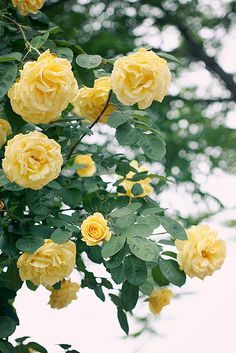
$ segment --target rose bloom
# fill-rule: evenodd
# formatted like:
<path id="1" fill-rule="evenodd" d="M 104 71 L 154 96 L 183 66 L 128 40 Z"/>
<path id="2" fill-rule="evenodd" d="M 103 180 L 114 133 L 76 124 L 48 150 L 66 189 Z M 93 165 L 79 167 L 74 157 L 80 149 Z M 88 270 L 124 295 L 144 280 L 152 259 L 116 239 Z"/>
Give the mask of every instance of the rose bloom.
<path id="1" fill-rule="evenodd" d="M 131 106 L 137 103 L 140 110 L 141 109 L 145 109 L 151 105 L 154 100 L 161 102 L 167 93 L 171 78 L 171 74 L 167 64 L 167 61 L 161 58 L 152 51 L 148 51 L 144 48 L 140 48 L 137 52 L 124 57 L 119 58 L 115 63 L 111 76 L 112 89 L 116 95 L 118 100 L 125 105 Z"/>
<path id="2" fill-rule="evenodd" d="M 8 92 L 12 108 L 17 114 L 21 115 L 25 121 L 37 124 L 42 123 L 49 123 L 59 119 L 63 110 L 75 99 L 78 91 L 78 86 L 71 69 L 71 64 L 67 59 L 57 58 L 55 54 L 50 54 L 50 50 L 48 50 L 40 55 L 37 61 L 29 62 L 24 65 L 20 78 L 11 88 Z"/>
<path id="3" fill-rule="evenodd" d="M 72 280 L 66 280 L 61 283 L 61 285 L 60 289 L 52 289 L 52 291 L 50 297 L 49 303 L 52 308 L 60 309 L 68 306 L 72 301 L 77 299 L 77 293 L 80 289 L 80 285 L 70 281 Z"/>
<path id="4" fill-rule="evenodd" d="M 74 164 L 80 164 L 84 166 L 76 170 L 76 173 L 81 177 L 89 177 L 93 176 L 96 172 L 96 167 L 95 163 L 91 157 L 90 155 L 78 155 L 75 157 Z"/>
<path id="5" fill-rule="evenodd" d="M 93 121 L 100 115 L 106 104 L 108 98 L 109 92 L 111 89 L 111 77 L 102 77 L 95 80 L 93 88 L 83 87 L 79 89 L 77 97 L 73 103 L 74 107 L 73 112 L 75 114 Z M 115 110 L 113 105 L 109 104 L 102 116 L 99 120 L 99 122 L 106 123 L 111 113 Z"/>
<path id="6" fill-rule="evenodd" d="M 63 280 L 65 277 L 69 276 L 74 268 L 75 264 L 76 250 L 76 245 L 71 241 L 66 242 L 62 244 L 58 244 L 49 239 L 46 239 L 44 244 L 35 253 L 31 254 L 27 253 L 23 253 L 19 258 L 17 262 L 17 266 L 19 269 L 19 274 L 22 281 L 29 280 L 35 285 L 53 286 L 56 283 Z"/>
<path id="7" fill-rule="evenodd" d="M 12 0 L 12 3 L 14 7 L 17 7 L 19 12 L 24 16 L 28 15 L 29 13 L 33 13 L 33 14 L 37 13 L 37 11 L 43 7 L 45 0 Z"/>
<path id="8" fill-rule="evenodd" d="M 4 119 L 1 119 L 0 117 L 0 148 L 6 143 L 7 137 L 8 135 L 12 134 L 12 130 L 10 125 L 8 121 Z"/>
<path id="9" fill-rule="evenodd" d="M 92 215 L 86 218 L 83 222 L 81 226 L 81 232 L 83 237 L 82 240 L 89 246 L 94 246 L 105 240 L 106 241 L 108 241 L 111 237 L 111 233 L 107 225 L 107 220 L 103 217 L 104 216 L 100 213 L 97 212 Z"/>
<path id="10" fill-rule="evenodd" d="M 219 239 L 216 232 L 210 229 L 209 225 L 200 225 L 196 226 L 192 226 L 187 232 L 187 240 L 182 241 L 180 240 L 176 240 L 175 243 L 178 250 L 177 260 L 181 269 L 190 277 L 197 277 L 203 279 L 207 276 L 211 276 L 215 270 L 219 269 L 223 263 L 226 256 L 226 244 L 224 240 Z"/>
<path id="11" fill-rule="evenodd" d="M 10 140 L 9 140 L 5 150 L 5 157 L 2 162 L 3 169 L 9 180 L 25 188 L 28 188 L 36 190 L 40 189 L 51 181 L 57 178 L 60 173 L 63 160 L 61 153 L 61 148 L 59 144 L 42 133 L 34 131 L 25 135 L 20 133 Z"/>
<path id="12" fill-rule="evenodd" d="M 155 289 L 151 294 L 149 297 L 149 305 L 150 311 L 154 314 L 160 314 L 161 310 L 162 312 L 163 307 L 169 304 L 171 299 L 174 295 L 172 291 L 171 290 L 167 288 L 162 288 L 164 289 Z"/>
<path id="13" fill-rule="evenodd" d="M 151 183 L 152 179 L 147 177 L 147 178 L 138 181 L 134 181 L 126 180 L 129 178 L 131 178 L 136 174 L 132 171 L 130 171 L 125 177 L 126 179 L 121 182 L 119 185 L 124 187 L 124 188 L 126 191 L 126 195 L 130 197 L 143 197 L 149 195 L 153 192 L 153 188 L 151 185 Z M 131 167 L 132 167 L 136 169 L 138 173 L 144 172 L 147 171 L 149 172 L 148 168 L 145 166 L 144 165 L 139 167 L 138 164 L 139 163 L 135 160 L 134 160 L 130 163 Z M 133 185 L 137 184 L 137 183 L 141 185 L 143 190 L 144 191 L 140 194 L 135 196 L 136 195 L 133 195 L 131 190 L 132 190 Z"/>

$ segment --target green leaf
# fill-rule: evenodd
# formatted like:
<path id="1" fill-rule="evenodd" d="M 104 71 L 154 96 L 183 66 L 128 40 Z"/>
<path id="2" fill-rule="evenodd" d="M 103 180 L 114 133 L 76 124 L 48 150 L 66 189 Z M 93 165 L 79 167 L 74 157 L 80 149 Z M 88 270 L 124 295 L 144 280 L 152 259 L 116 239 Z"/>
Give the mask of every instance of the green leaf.
<path id="1" fill-rule="evenodd" d="M 179 64 L 181 64 L 179 60 L 174 56 L 170 54 L 161 52 L 158 52 L 157 55 L 163 58 L 167 59 L 171 61 L 173 61 Z"/>
<path id="2" fill-rule="evenodd" d="M 136 219 L 136 215 L 134 214 L 128 214 L 128 215 L 121 217 L 117 218 L 116 225 L 117 227 L 121 228 L 125 228 L 130 226 L 134 223 Z"/>
<path id="3" fill-rule="evenodd" d="M 117 236 L 113 235 L 109 241 L 105 243 L 104 244 L 102 248 L 102 254 L 103 258 L 106 258 L 110 257 L 114 255 L 124 246 L 126 239 L 124 236 Z"/>
<path id="4" fill-rule="evenodd" d="M 35 213 L 37 215 L 41 215 L 43 216 L 48 214 L 53 205 L 54 198 L 53 196 L 53 192 L 43 189 L 35 191 L 33 190 L 27 190 L 26 197 L 26 201 L 31 212 Z"/>
<path id="5" fill-rule="evenodd" d="M 56 243 L 60 244 L 64 243 L 68 241 L 72 235 L 72 233 L 66 230 L 59 228 L 55 230 L 51 235 L 51 240 L 52 240 Z"/>
<path id="6" fill-rule="evenodd" d="M 2 98 L 8 91 L 11 88 L 15 81 L 18 73 L 17 65 L 13 63 L 0 63 L 0 98 Z"/>
<path id="7" fill-rule="evenodd" d="M 113 256 L 110 260 L 106 262 L 106 267 L 109 269 L 113 269 L 119 266 L 122 262 L 127 252 L 126 247 L 123 247 L 120 251 Z"/>
<path id="8" fill-rule="evenodd" d="M 168 281 L 180 287 L 184 284 L 186 280 L 186 276 L 184 272 L 180 270 L 177 262 L 171 259 L 169 260 L 165 260 L 161 258 L 160 257 L 159 263 L 160 269 L 162 273 L 166 278 Z"/>
<path id="9" fill-rule="evenodd" d="M 138 136 L 135 128 L 134 128 L 127 122 L 118 127 L 115 134 L 116 138 L 120 145 L 125 146 L 131 145 L 135 144 L 138 138 Z"/>
<path id="10" fill-rule="evenodd" d="M 128 118 L 127 114 L 124 113 L 126 112 L 114 111 L 110 116 L 108 120 L 108 123 L 111 127 L 116 128 L 125 123 L 126 121 L 127 123 Z"/>
<path id="11" fill-rule="evenodd" d="M 30 43 L 32 47 L 36 48 L 37 49 L 41 48 L 48 38 L 49 37 L 49 33 L 47 32 L 41 36 L 37 36 L 32 39 Z"/>
<path id="12" fill-rule="evenodd" d="M 120 324 L 120 325 L 124 332 L 128 335 L 129 331 L 129 327 L 127 319 L 127 315 L 126 314 L 122 309 L 118 308 L 117 313 L 118 320 Z"/>
<path id="13" fill-rule="evenodd" d="M 152 276 L 154 280 L 160 287 L 165 286 L 166 286 L 170 283 L 169 282 L 162 273 L 159 266 L 157 266 L 152 269 Z"/>
<path id="14" fill-rule="evenodd" d="M 171 251 L 164 251 L 164 253 L 163 251 L 161 255 L 163 255 L 171 257 L 175 259 L 177 258 L 177 254 Z"/>
<path id="15" fill-rule="evenodd" d="M 122 286 L 121 293 L 121 301 L 123 306 L 126 310 L 130 311 L 135 307 L 138 300 L 139 287 L 133 285 L 126 281 L 125 281 Z"/>
<path id="16" fill-rule="evenodd" d="M 150 207 L 152 208 L 147 208 L 143 210 L 142 209 L 142 214 L 145 216 L 156 214 L 158 214 L 162 212 L 163 210 L 162 208 L 158 207 Z"/>
<path id="17" fill-rule="evenodd" d="M 12 319 L 9 317 L 0 315 L 0 338 L 5 338 L 11 335 L 12 335 L 16 328 L 16 322 Z"/>
<path id="18" fill-rule="evenodd" d="M 82 196 L 81 191 L 76 188 L 70 188 L 68 189 L 62 189 L 61 192 L 62 199 L 65 204 L 73 208 L 74 207 L 78 207 L 81 202 L 82 198 Z"/>
<path id="19" fill-rule="evenodd" d="M 76 62 L 79 66 L 87 69 L 91 69 L 97 67 L 101 64 L 102 60 L 102 57 L 99 55 L 95 55 L 81 54 L 76 57 Z"/>
<path id="20" fill-rule="evenodd" d="M 176 239 L 185 240 L 187 239 L 187 235 L 184 229 L 179 223 L 172 219 L 168 217 L 163 217 L 165 216 L 161 217 L 160 218 L 160 222 L 167 232 Z"/>
<path id="21" fill-rule="evenodd" d="M 0 62 L 4 62 L 17 61 L 21 61 L 22 58 L 22 54 L 18 52 L 14 52 L 12 53 L 11 53 L 3 55 L 0 56 Z"/>
<path id="22" fill-rule="evenodd" d="M 134 196 L 137 196 L 142 194 L 143 193 L 143 189 L 141 185 L 139 183 L 135 183 L 132 187 L 131 191 Z"/>
<path id="23" fill-rule="evenodd" d="M 39 286 L 34 285 L 31 281 L 26 280 L 26 284 L 29 289 L 33 291 L 36 291 L 38 287 Z"/>
<path id="24" fill-rule="evenodd" d="M 3 170 L 1 168 L 0 170 L 0 186 L 4 186 L 9 183 L 9 181 L 6 176 Z"/>
<path id="25" fill-rule="evenodd" d="M 123 217 L 132 213 L 132 210 L 131 209 L 127 207 L 122 207 L 124 208 L 119 208 L 113 211 L 110 215 L 111 217 L 115 217 L 120 218 L 118 217 Z"/>
<path id="26" fill-rule="evenodd" d="M 161 161 L 165 155 L 166 151 L 165 144 L 163 140 L 160 136 L 152 134 L 139 134 L 139 142 L 145 154 L 151 159 L 157 161 Z"/>
<path id="27" fill-rule="evenodd" d="M 132 237 L 139 236 L 137 237 L 143 236 L 145 237 L 151 235 L 154 229 L 147 224 L 133 224 L 127 228 L 122 230 L 122 235 L 126 236 L 127 237 Z"/>
<path id="28" fill-rule="evenodd" d="M 131 284 L 135 286 L 139 286 L 143 284 L 146 280 L 147 276 L 147 270 L 146 263 L 135 256 L 131 254 L 131 256 L 126 257 L 124 262 L 125 268 L 125 274 L 127 281 Z"/>
<path id="29" fill-rule="evenodd" d="M 24 252 L 31 253 L 33 253 L 44 244 L 44 239 L 40 237 L 36 237 L 28 236 L 18 239 L 16 242 L 16 247 L 20 250 Z"/>
<path id="30" fill-rule="evenodd" d="M 150 262 L 157 262 L 159 255 L 159 247 L 153 242 L 145 238 L 136 236 L 137 237 L 131 237 L 127 239 L 127 242 L 129 246 L 132 253 L 136 256 L 142 260 Z"/>
<path id="31" fill-rule="evenodd" d="M 69 48 L 61 47 L 57 49 L 57 53 L 56 51 L 58 57 L 66 59 L 70 62 L 74 61 L 73 60 L 73 51 Z"/>
<path id="32" fill-rule="evenodd" d="M 67 344 L 58 344 L 61 348 L 65 350 L 71 348 L 71 345 Z"/>
<path id="33" fill-rule="evenodd" d="M 115 282 L 117 284 L 123 283 L 125 279 L 124 265 L 122 263 L 117 267 L 113 268 L 109 270 L 111 274 L 112 278 Z"/>
<path id="34" fill-rule="evenodd" d="M 153 283 L 151 283 L 147 281 L 146 282 L 142 284 L 139 288 L 142 293 L 146 295 L 150 295 L 152 292 L 154 288 L 152 284 Z"/>
<path id="35" fill-rule="evenodd" d="M 15 351 L 15 350 L 12 344 L 4 340 L 5 341 L 1 340 L 0 343 L 0 352 L 3 353 L 14 353 Z"/>

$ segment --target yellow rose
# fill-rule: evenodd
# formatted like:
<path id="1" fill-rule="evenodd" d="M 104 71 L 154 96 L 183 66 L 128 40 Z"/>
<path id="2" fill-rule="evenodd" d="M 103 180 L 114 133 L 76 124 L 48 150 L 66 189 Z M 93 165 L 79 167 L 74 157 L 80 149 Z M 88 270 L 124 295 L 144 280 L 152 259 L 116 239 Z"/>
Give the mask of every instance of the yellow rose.
<path id="1" fill-rule="evenodd" d="M 178 250 L 177 260 L 181 269 L 190 277 L 197 277 L 203 279 L 207 276 L 211 276 L 215 270 L 219 269 L 223 263 L 226 256 L 226 242 L 217 237 L 217 232 L 210 229 L 208 225 L 200 225 L 196 226 L 192 226 L 187 232 L 187 237 L 188 239 L 184 241 L 178 240 L 174 241 Z"/>
<path id="2" fill-rule="evenodd" d="M 40 55 L 37 61 L 29 62 L 24 65 L 20 78 L 11 88 L 8 92 L 12 108 L 17 114 L 21 115 L 25 121 L 37 124 L 40 123 L 49 123 L 59 119 L 62 111 L 75 99 L 78 91 L 78 86 L 71 69 L 71 65 L 67 59 L 57 58 L 55 54 L 50 54 L 50 50 L 48 50 Z"/>
<path id="3" fill-rule="evenodd" d="M 151 105 L 154 100 L 161 102 L 167 93 L 171 78 L 171 74 L 166 61 L 158 56 L 152 51 L 148 51 L 144 48 L 140 48 L 137 52 L 118 59 L 115 63 L 111 76 L 111 81 L 112 89 L 121 103 L 128 106 L 138 104 L 139 109 L 145 109 Z"/>
<path id="4" fill-rule="evenodd" d="M 83 237 L 82 240 L 89 246 L 94 246 L 105 240 L 106 241 L 108 241 L 111 237 L 111 233 L 107 225 L 107 220 L 103 217 L 104 216 L 100 213 L 97 212 L 92 215 L 88 217 L 83 222 L 81 226 L 81 232 Z"/>
<path id="5" fill-rule="evenodd" d="M 63 160 L 61 153 L 61 148 L 59 144 L 42 133 L 34 131 L 25 135 L 20 133 L 10 140 L 9 140 L 5 150 L 5 157 L 2 162 L 3 169 L 9 180 L 25 188 L 28 188 L 36 190 L 40 189 L 51 181 L 57 178 L 60 173 Z"/>
<path id="6" fill-rule="evenodd" d="M 109 92 L 111 89 L 111 77 L 102 77 L 95 80 L 93 88 L 85 87 L 79 89 L 78 94 L 74 102 L 73 101 L 74 108 L 73 112 L 78 115 L 87 118 L 92 121 L 93 121 L 97 118 L 104 108 L 108 98 Z M 109 104 L 102 116 L 99 120 L 99 122 L 106 123 L 109 117 L 114 110 L 113 104 Z"/>
<path id="7" fill-rule="evenodd" d="M 27 253 L 23 253 L 19 258 L 17 262 L 17 266 L 19 269 L 19 274 L 22 281 L 28 280 L 37 285 L 52 286 L 56 283 L 63 280 L 65 277 L 69 276 L 74 268 L 75 264 L 76 250 L 76 245 L 71 241 L 66 242 L 62 244 L 58 244 L 49 239 L 46 239 L 44 244 L 35 253 L 31 254 Z"/>
<path id="8" fill-rule="evenodd" d="M 167 288 L 162 288 L 164 289 L 157 289 L 153 291 L 149 297 L 149 305 L 150 311 L 154 314 L 160 314 L 161 310 L 162 312 L 163 307 L 169 304 L 171 299 L 174 295 L 172 291 Z"/>
<path id="9" fill-rule="evenodd" d="M 10 125 L 8 121 L 0 118 L 0 148 L 4 145 L 7 139 L 7 137 L 8 135 L 12 134 L 12 130 Z"/>
<path id="10" fill-rule="evenodd" d="M 43 7 L 45 0 L 12 0 L 12 2 L 13 6 L 18 8 L 18 10 L 21 14 L 25 16 L 29 14 L 29 13 L 33 13 L 34 14 Z"/>
<path id="11" fill-rule="evenodd" d="M 72 280 L 66 280 L 61 283 L 61 285 L 60 289 L 56 290 L 57 289 L 52 289 L 52 291 L 50 297 L 49 303 L 52 308 L 60 309 L 68 306 L 72 301 L 77 299 L 77 293 L 80 289 L 80 285 L 70 281 Z"/>
<path id="12" fill-rule="evenodd" d="M 143 197 L 149 195 L 153 192 L 153 188 L 151 184 L 152 179 L 147 177 L 147 178 L 137 181 L 131 181 L 126 179 L 130 179 L 136 174 L 132 171 L 130 171 L 125 177 L 127 178 L 118 185 L 125 187 L 124 188 L 126 191 L 126 195 L 130 197 Z M 138 167 L 138 163 L 135 159 L 130 163 L 131 167 L 132 167 L 136 169 L 138 173 L 149 171 L 147 167 L 143 165 L 143 166 Z M 141 185 L 143 190 L 141 194 L 134 196 L 131 191 L 133 186 L 137 183 Z"/>
<path id="13" fill-rule="evenodd" d="M 91 157 L 90 155 L 77 155 L 75 158 L 74 163 L 83 165 L 83 167 L 75 171 L 81 177 L 89 177 L 93 176 L 96 172 L 96 167 L 95 163 Z"/>

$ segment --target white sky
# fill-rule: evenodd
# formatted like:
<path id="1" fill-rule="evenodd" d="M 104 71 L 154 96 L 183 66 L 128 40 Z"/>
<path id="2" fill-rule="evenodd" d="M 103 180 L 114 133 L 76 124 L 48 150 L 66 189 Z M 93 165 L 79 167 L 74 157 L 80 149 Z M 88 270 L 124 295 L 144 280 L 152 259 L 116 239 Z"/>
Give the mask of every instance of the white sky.
<path id="1" fill-rule="evenodd" d="M 212 176 L 201 186 L 218 197 L 230 209 L 208 221 L 227 242 L 228 256 L 221 270 L 216 272 L 212 277 L 202 281 L 196 279 L 188 281 L 182 289 L 172 288 L 175 293 L 189 293 L 177 299 L 173 299 L 170 305 L 163 310 L 160 319 L 154 319 L 153 324 L 159 334 L 155 336 L 144 335 L 137 339 L 122 339 L 122 333 L 117 322 L 115 306 L 108 300 L 103 304 L 90 290 L 84 289 L 79 292 L 77 301 L 72 303 L 68 308 L 57 311 L 52 309 L 47 305 L 49 292 L 45 289 L 40 287 L 35 293 L 27 289 L 19 291 L 15 304 L 21 323 L 13 337 L 29 335 L 33 340 L 45 345 L 49 353 L 64 352 L 54 344 L 59 343 L 70 343 L 82 353 L 91 353 L 95 351 L 103 353 L 174 353 L 235 353 L 236 341 L 235 329 L 236 325 L 236 281 L 235 277 L 236 259 L 236 229 L 223 228 L 222 221 L 229 219 L 236 219 L 236 177 L 223 174 L 216 176 Z M 236 62 L 232 54 L 236 44 L 235 40 L 235 34 L 231 33 L 224 41 L 224 48 L 219 57 L 222 64 L 230 73 L 236 70 Z M 175 208 L 187 212 L 191 206 L 183 196 L 172 191 L 165 195 Z M 205 88 L 207 79 L 206 72 L 200 71 L 187 74 L 192 83 L 197 82 Z M 147 303 L 140 303 L 136 312 L 150 316 Z M 230 120 L 230 127 L 236 127 L 235 114 L 231 113 Z M 74 278 L 79 281 L 78 273 L 74 273 Z M 161 196 L 161 202 L 165 205 L 165 197 Z"/>

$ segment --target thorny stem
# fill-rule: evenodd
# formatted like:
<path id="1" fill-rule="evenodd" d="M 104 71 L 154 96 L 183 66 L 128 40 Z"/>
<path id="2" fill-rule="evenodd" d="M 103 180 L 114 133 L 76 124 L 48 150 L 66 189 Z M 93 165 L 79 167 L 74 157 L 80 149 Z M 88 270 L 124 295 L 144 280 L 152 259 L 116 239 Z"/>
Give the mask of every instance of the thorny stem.
<path id="1" fill-rule="evenodd" d="M 104 113 L 107 108 L 108 107 L 112 92 L 111 89 L 108 96 L 108 97 L 103 109 L 98 116 L 94 121 L 89 127 L 90 131 L 94 126 L 100 119 Z M 78 145 L 81 141 L 87 134 L 86 131 L 72 146 L 68 155 L 66 158 L 66 161 L 68 161 L 77 147 Z M 65 162 L 64 165 L 62 166 L 65 166 Z"/>
<path id="2" fill-rule="evenodd" d="M 23 29 L 23 26 L 18 23 L 13 19 L 11 17 L 4 15 L 0 15 L 5 18 L 11 22 L 16 26 L 18 27 L 21 33 L 25 43 L 25 46 L 27 50 L 27 52 L 24 57 L 22 61 L 23 63 L 25 59 L 31 51 L 32 50 L 34 50 L 39 55 L 41 54 L 39 50 L 33 47 L 27 39 L 26 35 Z"/>

